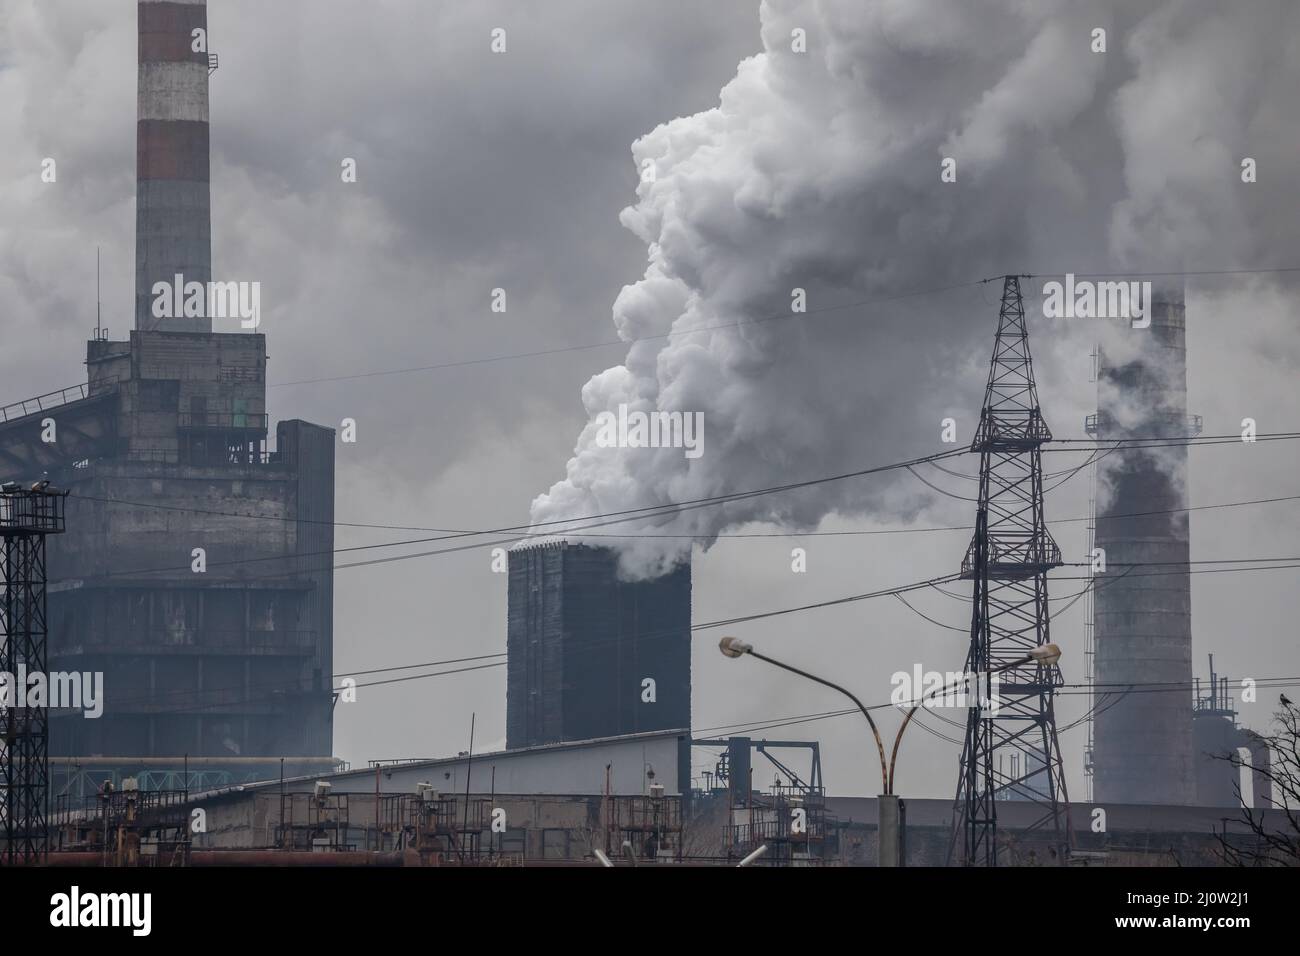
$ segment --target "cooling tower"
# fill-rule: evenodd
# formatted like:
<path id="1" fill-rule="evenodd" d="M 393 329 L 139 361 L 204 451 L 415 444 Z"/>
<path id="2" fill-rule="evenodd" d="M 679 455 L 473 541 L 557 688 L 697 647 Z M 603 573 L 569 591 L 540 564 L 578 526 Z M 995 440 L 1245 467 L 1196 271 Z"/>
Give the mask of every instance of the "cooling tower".
<path id="1" fill-rule="evenodd" d="M 617 578 L 618 555 L 609 549 L 564 543 L 519 548 L 510 552 L 507 658 L 507 747 L 512 749 L 540 744 L 690 727 L 691 568 L 688 563 L 654 580 L 630 582 Z"/>
<path id="2" fill-rule="evenodd" d="M 137 220 L 136 225 L 136 330 L 211 332 L 211 319 L 204 317 L 157 318 L 153 315 L 154 283 L 175 283 L 177 276 L 206 285 L 211 279 L 211 254 L 207 24 L 205 0 L 138 0 Z"/>
<path id="3" fill-rule="evenodd" d="M 1095 720 L 1094 788 L 1097 800 L 1117 803 L 1193 804 L 1195 797 L 1191 707 L 1192 656 L 1189 556 L 1185 444 L 1155 448 L 1119 448 L 1100 457 L 1095 546 L 1104 550 L 1108 569 L 1097 578 L 1095 589 L 1095 680 L 1098 686 Z M 1098 379 L 1098 414 L 1088 422 L 1098 439 L 1149 437 L 1183 439 L 1200 428 L 1187 414 L 1184 305 L 1182 289 L 1156 291 L 1149 307 L 1150 328 L 1124 328 L 1125 341 L 1109 356 L 1102 354 Z"/>

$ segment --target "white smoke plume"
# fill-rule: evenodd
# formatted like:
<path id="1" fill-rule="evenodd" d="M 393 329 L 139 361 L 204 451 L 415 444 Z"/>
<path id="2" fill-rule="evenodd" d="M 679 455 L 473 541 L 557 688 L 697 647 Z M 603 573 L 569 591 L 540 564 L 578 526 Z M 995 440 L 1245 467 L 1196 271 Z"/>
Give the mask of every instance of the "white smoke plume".
<path id="1" fill-rule="evenodd" d="M 581 392 L 588 419 L 563 478 L 531 505 L 535 530 L 551 531 L 558 520 L 699 498 L 847 471 L 938 450 L 941 418 L 957 417 L 961 444 L 971 440 L 994 326 L 997 286 L 880 300 L 1008 272 L 1175 270 L 1273 264 L 1298 228 L 1283 212 L 1296 168 L 1297 10 L 1285 0 L 1230 7 L 1210 2 L 1023 2 L 1019 0 L 765 0 L 760 9 L 762 52 L 743 61 L 712 109 L 662 124 L 632 145 L 637 170 L 651 169 L 620 221 L 647 244 L 648 268 L 614 302 L 613 322 L 630 345 L 624 363 L 593 376 Z M 622 526 L 689 537 L 628 539 L 619 544 L 624 575 L 658 574 L 727 528 L 757 520 L 806 529 L 832 513 L 908 513 L 926 499 L 894 477 L 840 482 Z M 598 416 L 620 408 L 703 413 L 703 454 L 693 459 L 672 448 L 601 447 Z M 1038 282 L 1025 284 L 1042 394 L 1053 343 L 1043 341 Z M 1253 155 L 1265 172 L 1253 187 L 1241 183 L 1239 163 Z M 808 315 L 790 318 L 794 288 L 806 289 Z M 941 182 L 941 162 L 956 159 L 956 183 Z M 1097 29 L 1105 30 L 1106 52 L 1094 52 Z M 794 51 L 802 30 L 807 52 Z"/>

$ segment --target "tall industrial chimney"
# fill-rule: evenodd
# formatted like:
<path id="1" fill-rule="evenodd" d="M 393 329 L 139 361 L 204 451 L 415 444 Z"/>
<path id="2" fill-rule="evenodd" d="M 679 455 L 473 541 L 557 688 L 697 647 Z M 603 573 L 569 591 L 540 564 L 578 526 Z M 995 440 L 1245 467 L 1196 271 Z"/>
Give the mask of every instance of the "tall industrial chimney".
<path id="1" fill-rule="evenodd" d="M 180 332 L 211 332 L 211 319 L 206 317 L 155 318 L 153 286 L 160 280 L 172 284 L 180 274 L 185 282 L 209 283 L 211 276 L 208 76 L 206 0 L 138 0 L 138 74 L 136 288 L 135 329 Z"/>
<path id="2" fill-rule="evenodd" d="M 1106 802 L 1187 805 L 1196 802 L 1191 713 L 1192 649 L 1185 444 L 1154 448 L 1124 448 L 1103 454 L 1094 546 L 1104 549 L 1107 565 L 1094 590 L 1096 711 L 1093 761 L 1095 798 Z M 1124 361 L 1111 364 L 1103 353 L 1098 378 L 1098 413 L 1088 424 L 1100 440 L 1141 437 L 1183 439 L 1200 431 L 1197 419 L 1187 416 L 1184 296 L 1180 288 L 1156 290 L 1148 307 L 1150 328 L 1127 328 L 1132 347 Z"/>
<path id="3" fill-rule="evenodd" d="M 658 579 L 631 582 L 617 578 L 618 554 L 607 548 L 560 542 L 513 549 L 509 555 L 509 595 L 507 649 L 507 748 L 514 749 L 555 742 L 592 739 L 659 730 L 685 729 L 691 727 L 691 564 L 685 563 Z"/>

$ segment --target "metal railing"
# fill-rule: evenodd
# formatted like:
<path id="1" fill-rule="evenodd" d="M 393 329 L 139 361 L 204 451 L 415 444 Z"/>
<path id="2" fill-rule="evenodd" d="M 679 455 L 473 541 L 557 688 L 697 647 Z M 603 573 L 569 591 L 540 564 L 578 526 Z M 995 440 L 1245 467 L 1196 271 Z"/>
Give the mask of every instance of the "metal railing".
<path id="1" fill-rule="evenodd" d="M 1167 436 L 1155 436 L 1145 435 L 1139 437 L 1194 437 L 1202 433 L 1203 417 L 1199 415 L 1182 415 L 1174 413 L 1163 413 L 1146 417 L 1140 428 L 1160 427 L 1162 431 L 1168 429 L 1172 433 Z M 1122 433 L 1126 430 L 1117 424 L 1108 413 L 1102 412 L 1086 416 L 1085 429 L 1088 434 L 1095 437 L 1102 431 L 1116 430 Z M 1171 434 L 1176 430 L 1179 434 Z"/>
<path id="2" fill-rule="evenodd" d="M 192 448 L 171 448 L 135 447 L 122 452 L 108 459 L 165 464 L 187 465 L 203 467 L 225 465 L 283 465 L 288 463 L 282 452 L 254 451 L 235 449 L 196 451 Z M 96 462 L 89 462 L 78 467 L 87 467 Z"/>
<path id="3" fill-rule="evenodd" d="M 193 647 L 214 650 L 228 649 L 241 650 L 260 649 L 264 650 L 309 651 L 316 647 L 318 631 L 293 629 L 221 629 L 184 625 L 141 627 L 130 627 L 124 631 L 108 631 L 99 635 L 103 640 L 85 642 L 83 646 L 111 645 L 117 647 L 159 648 L 164 647 Z"/>
<path id="4" fill-rule="evenodd" d="M 57 534 L 65 531 L 65 501 L 68 491 L 25 490 L 18 487 L 10 490 L 0 490 L 0 534 Z"/>
<path id="5" fill-rule="evenodd" d="M 205 428 L 266 430 L 268 426 L 268 414 L 263 414 L 236 412 L 180 412 L 178 424 L 180 428 Z"/>
<path id="6" fill-rule="evenodd" d="M 0 407 L 0 422 L 6 422 L 81 400 L 89 397 L 89 389 L 87 383 L 65 388 L 32 398 Z"/>

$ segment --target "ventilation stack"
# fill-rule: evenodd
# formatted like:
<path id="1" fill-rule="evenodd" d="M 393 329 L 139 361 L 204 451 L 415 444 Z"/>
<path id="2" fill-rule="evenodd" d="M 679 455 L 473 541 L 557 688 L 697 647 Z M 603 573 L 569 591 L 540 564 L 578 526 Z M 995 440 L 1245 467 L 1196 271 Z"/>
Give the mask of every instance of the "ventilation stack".
<path id="1" fill-rule="evenodd" d="M 521 548 L 510 551 L 507 653 L 507 748 L 512 749 L 562 741 L 573 741 L 690 727 L 691 569 L 688 562 L 658 579 L 628 582 L 618 579 L 618 554 L 610 549 L 562 542 Z"/>
<path id="2" fill-rule="evenodd" d="M 154 284 L 161 281 L 172 285 L 180 274 L 184 283 L 195 281 L 206 285 L 211 279 L 211 241 L 209 131 L 209 58 L 207 50 L 206 0 L 138 0 L 138 74 L 136 284 L 135 328 L 142 331 L 211 332 L 211 319 L 206 317 L 156 318 L 152 311 Z"/>
<path id="3" fill-rule="evenodd" d="M 1095 547 L 1105 550 L 1106 571 L 1098 576 L 1095 589 L 1095 674 L 1097 707 L 1095 717 L 1094 786 L 1098 802 L 1186 805 L 1196 802 L 1191 716 L 1192 653 L 1186 444 L 1181 441 L 1200 432 L 1200 419 L 1187 414 L 1184 296 L 1181 287 L 1154 290 L 1148 305 L 1149 328 L 1123 328 L 1121 341 L 1099 358 L 1098 413 L 1088 419 L 1088 431 L 1101 441 L 1145 437 L 1175 440 L 1162 447 L 1122 447 L 1100 455 Z"/>

